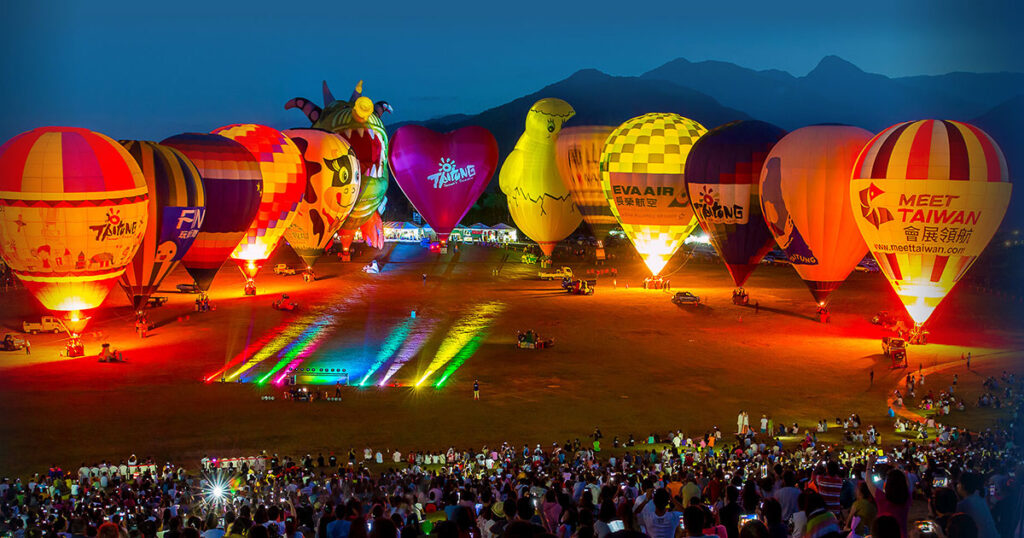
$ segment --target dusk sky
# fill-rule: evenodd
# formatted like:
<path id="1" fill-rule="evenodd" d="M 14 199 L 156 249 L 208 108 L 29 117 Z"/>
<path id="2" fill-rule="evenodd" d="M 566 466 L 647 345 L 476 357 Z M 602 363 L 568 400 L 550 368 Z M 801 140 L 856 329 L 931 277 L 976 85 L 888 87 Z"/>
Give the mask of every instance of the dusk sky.
<path id="1" fill-rule="evenodd" d="M 821 0 L 781 2 L 681 2 L 674 0 L 632 3 L 583 1 L 535 2 L 336 2 L 186 1 L 4 2 L 0 9 L 4 75 L 0 91 L 6 109 L 0 121 L 0 140 L 40 125 L 81 125 L 118 138 L 160 139 L 182 131 L 208 131 L 226 123 L 255 122 L 282 128 L 309 125 L 299 111 L 283 111 L 284 102 L 299 95 L 321 102 L 320 81 L 326 78 L 337 97 L 347 97 L 356 81 L 364 79 L 366 96 L 390 101 L 396 112 L 384 122 L 423 119 L 453 113 L 474 113 L 519 97 L 589 66 L 615 75 L 636 75 L 676 58 L 728 61 L 756 69 L 779 68 L 802 77 L 825 55 L 837 54 L 867 71 L 896 76 L 964 71 L 1024 71 L 1023 43 L 1024 11 L 1010 1 L 870 0 L 839 5 Z"/>

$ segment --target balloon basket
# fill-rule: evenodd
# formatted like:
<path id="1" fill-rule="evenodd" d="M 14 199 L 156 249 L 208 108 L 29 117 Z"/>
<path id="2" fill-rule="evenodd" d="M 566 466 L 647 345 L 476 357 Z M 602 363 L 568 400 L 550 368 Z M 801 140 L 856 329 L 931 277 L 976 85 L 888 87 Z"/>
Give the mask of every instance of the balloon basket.
<path id="1" fill-rule="evenodd" d="M 66 356 L 70 358 L 81 357 L 85 355 L 84 347 L 78 335 L 74 334 L 66 346 L 65 352 Z"/>

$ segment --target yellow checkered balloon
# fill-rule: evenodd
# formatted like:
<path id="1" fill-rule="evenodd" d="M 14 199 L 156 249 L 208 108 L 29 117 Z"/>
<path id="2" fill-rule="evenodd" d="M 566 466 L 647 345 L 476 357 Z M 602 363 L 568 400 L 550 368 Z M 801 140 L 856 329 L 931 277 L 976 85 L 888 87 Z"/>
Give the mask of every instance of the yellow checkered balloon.
<path id="1" fill-rule="evenodd" d="M 685 239 L 698 225 L 690 204 L 684 181 L 685 162 L 691 147 L 707 130 L 697 122 L 673 113 L 649 113 L 626 121 L 612 132 L 605 143 L 600 162 L 602 188 L 614 215 L 653 274 L 658 274 Z"/>

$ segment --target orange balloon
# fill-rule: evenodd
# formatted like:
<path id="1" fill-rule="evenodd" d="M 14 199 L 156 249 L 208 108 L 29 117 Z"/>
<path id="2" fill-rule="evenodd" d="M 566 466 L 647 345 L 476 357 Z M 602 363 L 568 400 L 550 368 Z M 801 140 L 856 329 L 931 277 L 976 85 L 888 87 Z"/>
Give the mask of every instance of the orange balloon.
<path id="1" fill-rule="evenodd" d="M 846 278 L 867 253 L 867 246 L 862 239 L 850 207 L 850 173 L 861 148 L 873 137 L 870 132 L 857 127 L 834 125 L 818 125 L 798 129 L 785 136 L 773 147 L 762 168 L 759 185 L 763 215 L 774 237 L 819 304 L 824 305 L 830 295 Z"/>

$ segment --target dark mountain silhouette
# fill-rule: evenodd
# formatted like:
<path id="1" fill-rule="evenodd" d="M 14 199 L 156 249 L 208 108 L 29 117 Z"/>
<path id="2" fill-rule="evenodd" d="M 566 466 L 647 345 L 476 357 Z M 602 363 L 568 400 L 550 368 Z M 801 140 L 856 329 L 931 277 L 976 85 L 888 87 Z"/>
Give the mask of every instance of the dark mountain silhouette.
<path id="1" fill-rule="evenodd" d="M 1008 72 L 986 73 L 955 72 L 942 75 L 905 77 L 894 79 L 904 84 L 933 92 L 944 92 L 964 99 L 992 105 L 1010 100 L 1024 92 L 1024 73 L 1012 73 Z"/>
<path id="2" fill-rule="evenodd" d="M 998 105 L 970 122 L 985 130 L 999 145 L 1007 161 L 1011 181 L 1022 179 L 1021 173 L 1024 168 L 1024 135 L 1019 127 L 1024 123 L 1024 94 L 1020 94 Z M 1024 229 L 1024 181 L 1017 181 L 1012 194 L 1009 208 L 1003 224 L 1004 229 Z"/>
<path id="3" fill-rule="evenodd" d="M 628 119 L 652 111 L 677 113 L 693 119 L 709 128 L 734 120 L 751 118 L 747 114 L 724 106 L 707 94 L 677 84 L 631 77 L 611 76 L 594 69 L 584 69 L 563 80 L 545 87 L 531 94 L 473 116 L 453 115 L 414 123 L 439 131 L 448 131 L 469 125 L 478 125 L 489 129 L 496 137 L 502 158 L 509 153 L 523 131 L 526 114 L 533 103 L 542 98 L 551 97 L 564 99 L 574 107 L 576 114 L 566 125 L 618 125 Z M 403 124 L 389 125 L 390 132 Z"/>
<path id="4" fill-rule="evenodd" d="M 678 59 L 643 74 L 641 78 L 665 80 L 690 87 L 713 96 L 725 105 L 742 110 L 752 116 L 791 129 L 810 124 L 831 122 L 846 123 L 877 131 L 901 121 L 932 117 L 967 120 L 984 112 L 993 105 L 1024 90 L 1024 74 L 982 74 L 958 73 L 949 75 L 894 78 L 865 72 L 856 66 L 836 56 L 827 56 L 805 77 L 795 77 L 782 71 L 757 71 L 723 62 L 694 62 Z M 1016 85 L 1017 91 L 1007 90 Z"/>
<path id="5" fill-rule="evenodd" d="M 893 78 L 866 72 L 838 56 L 827 56 L 805 76 L 798 77 L 781 70 L 755 70 L 722 61 L 691 62 L 681 57 L 636 77 L 614 77 L 588 68 L 529 95 L 474 115 L 458 114 L 414 123 L 444 132 L 468 125 L 481 125 L 496 135 L 502 162 L 523 131 L 526 112 L 541 97 L 559 97 L 572 104 L 577 113 L 567 126 L 594 124 L 617 125 L 627 119 L 651 111 L 680 113 L 712 128 L 726 122 L 750 117 L 771 122 L 789 130 L 817 123 L 843 123 L 860 126 L 876 132 L 898 122 L 926 118 L 942 118 L 973 122 L 989 132 L 1004 149 L 1012 175 L 1024 167 L 1024 138 L 1018 129 L 1024 119 L 1024 73 L 963 73 Z M 479 203 L 466 217 L 466 222 L 508 220 L 507 209 L 494 179 Z M 389 190 L 389 217 L 407 219 L 411 209 L 395 183 Z M 1006 221 L 1019 227 L 1024 221 L 1024 193 L 1016 194 Z M 391 132 L 402 124 L 388 126 Z"/>
<path id="6" fill-rule="evenodd" d="M 420 122 L 410 122 L 388 125 L 389 134 L 406 123 L 415 123 L 442 132 L 454 130 L 467 125 L 479 125 L 491 131 L 498 143 L 501 164 L 523 132 L 526 115 L 530 107 L 540 98 L 553 97 L 564 99 L 574 107 L 576 114 L 566 125 L 618 125 L 628 119 L 652 111 L 677 113 L 693 119 L 710 128 L 733 120 L 750 118 L 747 114 L 721 105 L 713 98 L 696 90 L 660 80 L 647 80 L 636 77 L 614 77 L 593 69 L 580 70 L 567 78 L 531 94 L 475 115 L 453 115 Z M 466 216 L 465 222 L 483 221 L 490 223 L 508 219 L 504 197 L 498 188 L 497 172 L 479 204 Z M 392 183 L 389 187 L 387 219 L 406 219 L 411 211 L 396 182 Z"/>

